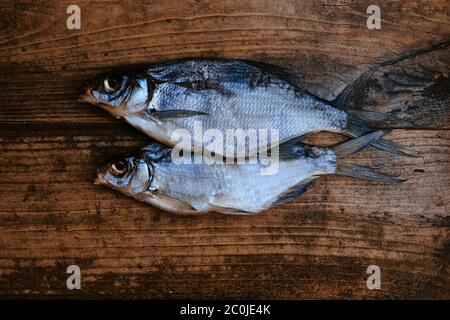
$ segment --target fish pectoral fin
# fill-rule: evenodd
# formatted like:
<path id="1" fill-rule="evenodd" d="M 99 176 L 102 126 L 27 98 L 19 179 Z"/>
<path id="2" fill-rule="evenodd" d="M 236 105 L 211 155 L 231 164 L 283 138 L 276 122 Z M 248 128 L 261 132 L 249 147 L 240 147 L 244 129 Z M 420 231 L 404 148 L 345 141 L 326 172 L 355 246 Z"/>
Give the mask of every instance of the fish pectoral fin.
<path id="1" fill-rule="evenodd" d="M 194 206 L 187 202 L 183 200 L 178 199 L 163 193 L 159 190 L 154 190 L 149 196 L 153 199 L 152 204 L 164 210 L 177 213 L 194 213 L 199 211 Z"/>
<path id="2" fill-rule="evenodd" d="M 191 110 L 185 110 L 179 109 L 177 110 L 153 111 L 152 111 L 147 115 L 150 117 L 154 118 L 158 120 L 166 120 L 184 118 L 196 116 L 209 115 L 208 113 L 199 111 Z"/>
<path id="3" fill-rule="evenodd" d="M 311 177 L 304 180 L 288 189 L 287 191 L 279 195 L 278 199 L 274 201 L 272 205 L 278 205 L 283 204 L 289 202 L 293 200 L 305 192 L 310 186 L 315 177 Z"/>
<path id="4" fill-rule="evenodd" d="M 299 73 L 299 72 L 287 69 L 276 65 L 260 62 L 248 61 L 250 62 L 245 62 L 248 64 L 258 68 L 262 74 L 269 74 L 273 75 L 282 80 L 289 82 L 294 85 L 298 86 L 302 84 L 305 80 L 305 76 Z"/>

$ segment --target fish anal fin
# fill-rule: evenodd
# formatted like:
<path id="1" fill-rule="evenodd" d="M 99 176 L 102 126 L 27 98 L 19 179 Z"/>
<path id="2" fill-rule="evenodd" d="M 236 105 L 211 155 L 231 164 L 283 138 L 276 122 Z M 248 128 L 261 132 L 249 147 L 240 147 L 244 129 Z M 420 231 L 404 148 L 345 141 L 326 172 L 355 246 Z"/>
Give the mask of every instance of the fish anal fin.
<path id="1" fill-rule="evenodd" d="M 246 215 L 255 214 L 255 212 L 251 212 L 240 209 L 233 208 L 229 207 L 215 206 L 209 206 L 209 211 L 221 213 L 225 214 L 236 215 Z"/>
<path id="2" fill-rule="evenodd" d="M 316 178 L 313 177 L 306 179 L 288 189 L 288 190 L 281 194 L 276 201 L 274 201 L 272 205 L 278 205 L 283 204 L 289 202 L 293 200 L 302 194 L 310 187 L 312 182 L 312 181 Z"/>

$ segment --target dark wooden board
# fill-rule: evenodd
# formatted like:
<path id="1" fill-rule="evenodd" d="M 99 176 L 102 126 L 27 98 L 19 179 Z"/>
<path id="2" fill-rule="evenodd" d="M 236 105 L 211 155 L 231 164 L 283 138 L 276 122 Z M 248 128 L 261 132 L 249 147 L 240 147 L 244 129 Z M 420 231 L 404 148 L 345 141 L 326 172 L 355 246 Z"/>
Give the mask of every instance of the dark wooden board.
<path id="1" fill-rule="evenodd" d="M 13 1 L 5 0 L 0 9 L 0 244 L 0 297 L 34 297 L 209 298 L 450 298 L 450 202 L 449 39 L 449 1 L 382 1 L 382 30 L 367 30 L 366 25 L 368 1 L 199 1 L 80 1 L 83 27 L 78 31 L 66 30 L 68 1 Z M 148 138 L 97 108 L 80 104 L 76 100 L 84 81 L 97 73 L 118 66 L 196 56 L 240 58 L 273 63 L 293 69 L 304 75 L 300 85 L 327 100 L 336 99 L 351 109 L 382 112 L 393 116 L 384 126 L 396 128 L 386 137 L 420 154 L 418 159 L 399 157 L 371 148 L 352 157 L 348 160 L 406 180 L 402 185 L 388 186 L 341 177 L 322 177 L 302 196 L 293 202 L 254 216 L 229 216 L 217 214 L 190 216 L 169 214 L 94 184 L 95 169 L 106 157 L 144 146 Z M 365 269 L 372 264 L 379 265 L 382 273 L 382 290 L 367 290 Z M 73 263 L 81 267 L 82 290 L 68 290 L 66 268 Z M 420 84 L 393 92 L 412 71 L 418 68 L 426 75 Z M 333 134 L 321 134 L 311 138 L 311 142 L 330 145 L 344 138 Z"/>

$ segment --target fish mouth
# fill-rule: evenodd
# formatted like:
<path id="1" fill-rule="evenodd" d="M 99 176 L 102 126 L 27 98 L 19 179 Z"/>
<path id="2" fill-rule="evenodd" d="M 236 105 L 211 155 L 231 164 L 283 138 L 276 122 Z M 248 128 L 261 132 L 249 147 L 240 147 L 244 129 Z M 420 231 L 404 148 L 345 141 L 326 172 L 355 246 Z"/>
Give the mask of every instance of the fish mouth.
<path id="1" fill-rule="evenodd" d="M 82 103 L 94 104 L 94 105 L 98 104 L 98 103 L 97 99 L 93 97 L 92 93 L 92 89 L 90 88 L 88 88 L 85 93 L 81 94 L 78 98 L 78 101 Z"/>
<path id="2" fill-rule="evenodd" d="M 88 92 L 83 94 L 78 97 L 78 102 L 85 103 L 92 105 L 94 105 L 102 108 L 112 113 L 114 117 L 119 118 L 121 118 L 121 115 L 117 115 L 113 113 L 111 105 L 108 104 L 100 101 L 93 96 Z"/>
<path id="3" fill-rule="evenodd" d="M 101 172 L 99 171 L 97 171 L 97 176 L 95 180 L 94 179 L 94 184 L 97 185 L 103 185 L 107 184 L 107 182 L 105 178 Z"/>

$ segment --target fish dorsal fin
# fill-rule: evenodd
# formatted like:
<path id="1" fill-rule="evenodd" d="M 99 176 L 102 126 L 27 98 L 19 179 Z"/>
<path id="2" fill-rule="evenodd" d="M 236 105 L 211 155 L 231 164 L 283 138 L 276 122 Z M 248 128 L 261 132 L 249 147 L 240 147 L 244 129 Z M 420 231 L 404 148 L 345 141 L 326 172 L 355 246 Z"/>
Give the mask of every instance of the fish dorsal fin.
<path id="1" fill-rule="evenodd" d="M 142 148 L 141 150 L 143 154 L 144 159 L 149 160 L 154 162 L 163 159 L 167 156 L 171 154 L 172 148 L 166 147 L 166 146 L 156 142 L 149 144 Z"/>
<path id="2" fill-rule="evenodd" d="M 273 205 L 278 205 L 286 203 L 291 201 L 299 196 L 305 192 L 310 186 L 315 177 L 310 177 L 293 186 L 279 196 L 277 200 L 273 202 Z"/>
<path id="3" fill-rule="evenodd" d="M 184 59 L 172 61 L 159 65 L 150 67 L 148 71 L 150 76 L 160 82 L 168 82 L 189 87 L 206 88 L 210 89 L 211 84 L 213 86 L 219 85 L 223 82 L 242 82 L 249 83 L 249 80 L 253 86 L 264 85 L 272 81 L 276 78 L 282 81 L 288 82 L 298 87 L 304 82 L 304 76 L 296 72 L 271 64 L 260 62 L 242 60 L 207 58 L 199 58 L 197 59 Z"/>
<path id="4" fill-rule="evenodd" d="M 257 67 L 264 73 L 270 74 L 275 76 L 281 80 L 283 80 L 297 86 L 301 85 L 304 80 L 304 76 L 298 72 L 294 71 L 275 65 L 261 62 L 247 61 L 244 60 L 243 62 L 253 66 Z"/>

